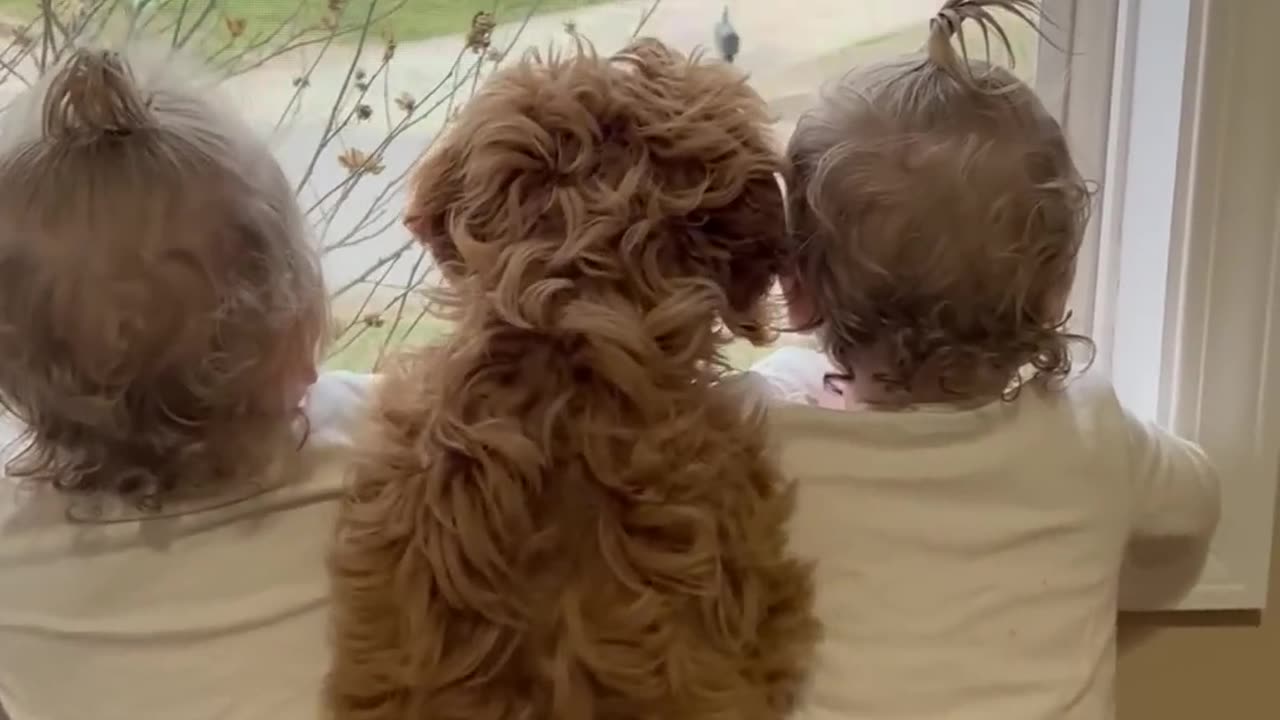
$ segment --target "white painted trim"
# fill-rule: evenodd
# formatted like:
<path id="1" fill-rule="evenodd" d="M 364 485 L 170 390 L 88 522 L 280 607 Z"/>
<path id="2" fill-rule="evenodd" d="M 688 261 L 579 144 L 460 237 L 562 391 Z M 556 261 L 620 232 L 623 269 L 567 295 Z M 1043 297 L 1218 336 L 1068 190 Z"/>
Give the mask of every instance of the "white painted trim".
<path id="1" fill-rule="evenodd" d="M 1109 156 L 1116 151 L 1112 147 L 1113 81 L 1117 45 L 1116 32 L 1120 0 L 1088 0 L 1086 13 L 1079 0 L 1044 0 L 1042 5 L 1044 37 L 1040 44 L 1035 82 L 1038 93 L 1061 123 L 1068 137 L 1074 157 L 1083 176 L 1097 184 L 1106 175 Z M 1099 311 L 1110 307 L 1107 298 L 1099 296 L 1102 214 L 1096 208 L 1080 250 L 1077 266 L 1077 277 L 1071 300 L 1074 330 L 1093 336 L 1099 327 L 1106 327 L 1105 314 L 1100 320 Z"/>
<path id="2" fill-rule="evenodd" d="M 1110 81 L 1111 102 L 1107 113 L 1104 143 L 1108 148 L 1104 155 L 1098 191 L 1095 202 L 1091 241 L 1094 245 L 1093 286 L 1087 298 L 1092 304 L 1087 318 L 1091 336 L 1097 340 L 1097 356 L 1093 370 L 1108 375 L 1112 374 L 1112 341 L 1115 331 L 1115 315 L 1119 285 L 1120 249 L 1119 237 L 1124 204 L 1129 152 L 1129 134 L 1137 24 L 1131 21 L 1133 4 L 1130 0 L 1117 0 L 1112 33 L 1112 68 L 1104 74 Z"/>
<path id="3" fill-rule="evenodd" d="M 1280 47 L 1268 29 L 1280 25 L 1280 3 L 1241 3 L 1234 0 L 1123 0 L 1120 9 L 1112 130 L 1102 214 L 1095 333 L 1118 391 L 1131 409 L 1148 414 L 1202 444 L 1223 475 L 1224 517 L 1206 569 L 1192 592 L 1174 607 L 1184 609 L 1261 608 L 1266 602 L 1280 456 L 1280 350 L 1273 341 L 1280 336 L 1280 89 L 1273 72 L 1280 63 Z M 1140 593 L 1133 609 L 1165 609 L 1154 599 L 1144 605 Z"/>
<path id="4" fill-rule="evenodd" d="M 1280 65 L 1280 47 L 1272 32 L 1280 23 L 1280 3 L 1197 0 L 1205 28 L 1196 117 L 1198 121 L 1189 150 L 1189 183 L 1171 254 L 1167 355 L 1171 359 L 1162 378 L 1166 416 L 1172 427 L 1199 440 L 1223 473 L 1224 517 L 1207 574 L 1184 606 L 1202 608 L 1259 608 L 1266 605 L 1280 463 L 1280 253 L 1280 88 L 1274 72 Z"/>
<path id="5" fill-rule="evenodd" d="M 1169 323 L 1171 258 L 1175 253 L 1179 204 L 1193 159 L 1184 149 L 1194 130 L 1196 107 L 1186 108 L 1196 89 L 1198 61 L 1190 61 L 1189 44 L 1201 29 L 1191 25 L 1200 16 L 1192 11 L 1193 0 L 1127 0 L 1122 4 L 1119 23 L 1125 73 L 1121 78 L 1125 117 L 1114 137 L 1125 146 L 1116 153 L 1115 176 L 1107 179 L 1108 202 L 1104 208 L 1104 236 L 1118 254 L 1107 267 L 1107 292 L 1115 292 L 1109 335 L 1103 338 L 1108 354 L 1108 367 L 1122 402 L 1137 413 L 1166 421 L 1166 393 L 1162 392 L 1168 369 L 1166 361 L 1166 331 Z"/>

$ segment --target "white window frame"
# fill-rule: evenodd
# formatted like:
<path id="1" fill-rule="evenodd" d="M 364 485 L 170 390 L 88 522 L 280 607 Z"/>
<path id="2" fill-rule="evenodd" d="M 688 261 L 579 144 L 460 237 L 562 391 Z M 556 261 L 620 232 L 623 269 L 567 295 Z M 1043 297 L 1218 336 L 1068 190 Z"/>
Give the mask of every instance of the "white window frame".
<path id="1" fill-rule="evenodd" d="M 1059 119 L 1068 135 L 1075 160 L 1084 177 L 1099 180 L 1104 177 L 1113 134 L 1111 126 L 1112 91 L 1116 44 L 1117 11 L 1120 0 L 1092 0 L 1088 13 L 1081 13 L 1078 0 L 1043 0 L 1042 38 L 1037 58 L 1035 84 L 1037 92 L 1048 107 Z M 1095 319 L 1100 243 L 1100 213 L 1095 210 L 1079 254 L 1076 282 L 1071 301 L 1074 329 L 1090 336 L 1103 324 Z"/>
<path id="2" fill-rule="evenodd" d="M 1176 596 L 1140 589 L 1126 600 L 1128 609 L 1254 609 L 1266 606 L 1280 456 L 1280 353 L 1271 339 L 1280 337 L 1280 126 L 1280 46 L 1266 29 L 1280 25 L 1280 3 L 1231 0 L 1045 0 L 1047 38 L 1042 44 L 1037 74 L 1038 88 L 1063 121 L 1085 177 L 1101 179 L 1093 222 L 1081 251 L 1073 309 L 1076 326 L 1097 340 L 1099 351 L 1094 371 L 1110 374 L 1124 403 L 1202 444 L 1222 474 L 1225 516 L 1204 570 L 1189 594 Z"/>

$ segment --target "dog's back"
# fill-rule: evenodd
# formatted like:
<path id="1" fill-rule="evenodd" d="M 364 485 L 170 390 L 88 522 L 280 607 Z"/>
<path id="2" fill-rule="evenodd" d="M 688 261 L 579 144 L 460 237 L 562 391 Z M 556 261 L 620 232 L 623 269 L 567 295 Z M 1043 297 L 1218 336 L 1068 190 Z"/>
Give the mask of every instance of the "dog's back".
<path id="1" fill-rule="evenodd" d="M 761 335 L 761 304 L 776 268 L 784 218 L 762 103 L 727 67 L 697 65 L 648 40 L 607 61 L 587 52 L 545 62 L 532 57 L 492 78 L 421 168 L 408 222 L 440 264 L 459 323 L 450 338 L 394 371 L 384 391 L 371 448 L 343 514 L 334 560 L 336 651 L 328 698 L 336 718 L 505 720 L 777 718 L 788 712 L 803 681 L 816 636 L 809 571 L 785 553 L 791 496 L 769 461 L 762 423 L 719 383 L 720 352 L 729 334 Z"/>

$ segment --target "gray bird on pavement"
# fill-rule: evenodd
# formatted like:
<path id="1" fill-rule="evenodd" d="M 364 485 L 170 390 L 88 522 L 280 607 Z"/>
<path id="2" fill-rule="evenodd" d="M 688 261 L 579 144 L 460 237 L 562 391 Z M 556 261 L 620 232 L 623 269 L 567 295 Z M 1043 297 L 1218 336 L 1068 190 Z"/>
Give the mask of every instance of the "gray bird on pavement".
<path id="1" fill-rule="evenodd" d="M 721 20 L 715 25 L 714 32 L 716 46 L 722 58 L 732 64 L 740 49 L 740 38 L 730 20 L 728 7 L 725 6 Z"/>

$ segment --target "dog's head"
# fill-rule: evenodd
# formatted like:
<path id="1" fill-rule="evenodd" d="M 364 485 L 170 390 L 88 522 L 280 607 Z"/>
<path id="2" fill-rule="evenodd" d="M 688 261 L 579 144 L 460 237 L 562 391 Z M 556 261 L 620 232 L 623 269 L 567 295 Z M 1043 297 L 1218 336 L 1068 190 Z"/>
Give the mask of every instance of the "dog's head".
<path id="1" fill-rule="evenodd" d="M 781 166 L 762 100 L 730 66 L 685 57 L 655 40 L 640 40 L 608 59 L 587 48 L 545 58 L 533 53 L 491 77 L 425 157 L 417 172 L 406 224 L 430 250 L 448 281 L 489 290 L 551 280 L 571 293 L 610 292 L 646 308 L 691 287 L 718 296 L 716 313 L 733 331 L 750 335 L 759 325 L 757 312 L 778 268 L 785 227 L 783 203 L 775 177 Z"/>

